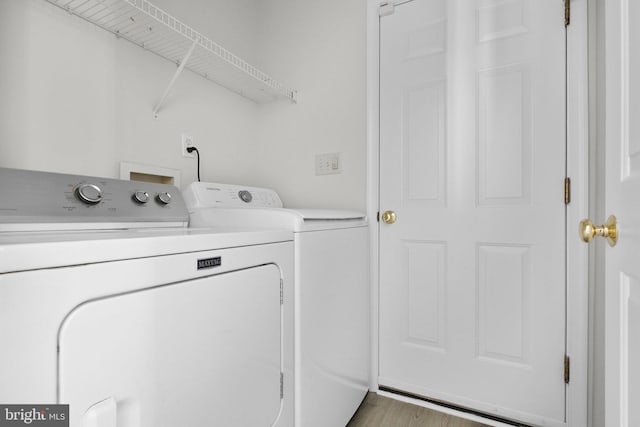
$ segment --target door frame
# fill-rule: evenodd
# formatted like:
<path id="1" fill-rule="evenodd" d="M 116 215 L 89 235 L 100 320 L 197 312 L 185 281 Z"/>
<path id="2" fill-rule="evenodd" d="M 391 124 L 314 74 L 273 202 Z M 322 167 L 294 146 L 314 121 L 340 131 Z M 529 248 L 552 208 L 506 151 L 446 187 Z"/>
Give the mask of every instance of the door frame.
<path id="1" fill-rule="evenodd" d="M 571 201 L 567 206 L 567 234 L 566 238 L 567 264 L 567 287 L 566 354 L 570 357 L 571 378 L 565 394 L 566 425 L 575 427 L 588 425 L 588 386 L 589 278 L 588 247 L 577 239 L 576 227 L 581 219 L 589 216 L 589 134 L 588 109 L 589 105 L 588 56 L 588 0 L 571 0 L 571 23 L 567 31 L 567 174 L 571 179 Z M 379 128 L 380 124 L 379 79 L 380 19 L 378 13 L 379 4 L 387 3 L 401 4 L 411 0 L 386 1 L 382 0 L 366 0 L 366 128 L 367 150 L 367 214 L 370 219 L 371 265 L 371 356 L 370 389 L 378 392 L 379 341 L 378 337 L 379 323 L 379 242 L 377 217 L 379 208 Z M 434 407 L 414 398 L 413 403 L 424 406 Z M 459 411 L 458 416 L 469 418 L 468 414 Z"/>

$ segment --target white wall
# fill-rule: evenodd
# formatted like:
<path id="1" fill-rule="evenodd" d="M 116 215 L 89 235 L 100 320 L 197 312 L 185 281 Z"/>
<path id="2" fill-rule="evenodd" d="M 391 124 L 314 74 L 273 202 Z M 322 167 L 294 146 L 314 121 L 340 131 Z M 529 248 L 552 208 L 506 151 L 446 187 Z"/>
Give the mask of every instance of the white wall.
<path id="1" fill-rule="evenodd" d="M 256 164 L 256 173 L 263 185 L 277 188 L 287 206 L 328 207 L 365 210 L 366 168 L 365 110 L 366 106 L 365 90 L 366 56 L 365 46 L 366 26 L 365 2 L 361 0 L 263 0 L 261 6 L 260 36 L 263 56 L 259 59 L 264 68 L 299 91 L 298 104 L 278 103 L 262 106 L 260 111 L 259 142 L 256 146 L 260 159 Z M 315 176 L 315 154 L 341 152 L 343 174 Z"/>
<path id="2" fill-rule="evenodd" d="M 0 5 L 0 53 L 3 62 L 0 75 L 0 166 L 112 177 L 118 177 L 120 161 L 181 169 L 183 186 L 196 179 L 196 162 L 180 156 L 180 134 L 190 132 L 202 156 L 202 180 L 271 186 L 280 192 L 287 206 L 342 207 L 365 210 L 365 3 L 359 0 L 329 0 L 322 2 L 307 0 L 156 0 L 152 2 L 301 93 L 298 105 L 286 101 L 260 106 L 186 71 L 182 74 L 156 121 L 150 112 L 174 73 L 177 66 L 112 35 L 41 0 L 1 0 Z M 343 174 L 315 177 L 314 154 L 341 152 Z"/>
<path id="3" fill-rule="evenodd" d="M 254 169 L 249 154 L 256 139 L 258 105 L 188 72 L 183 73 L 163 107 L 159 119 L 152 118 L 152 109 L 176 70 L 175 65 L 110 34 L 41 0 L 3 0 L 0 4 L 0 53 L 3 62 L 0 78 L 0 166 L 113 177 L 118 177 L 120 161 L 162 166 L 181 170 L 183 186 L 196 179 L 196 160 L 183 158 L 180 153 L 180 134 L 185 131 L 191 134 L 202 156 L 202 179 L 244 183 L 249 181 Z M 256 20 L 254 0 L 238 0 L 223 2 L 208 15 L 202 9 L 206 1 L 190 0 L 193 7 L 184 9 L 188 16 L 180 15 L 187 23 L 190 18 L 215 30 L 222 28 L 230 32 L 221 42 L 249 56 L 255 52 Z M 176 1 L 162 0 L 157 5 L 177 5 Z M 232 17 L 233 24 L 222 14 L 218 10 Z"/>
<path id="4" fill-rule="evenodd" d="M 255 62 L 257 54 L 260 50 L 258 44 L 258 23 L 260 19 L 258 4 L 263 0 L 149 0 L 155 5 L 176 17 L 221 45 L 251 63 Z"/>
<path id="5" fill-rule="evenodd" d="M 116 158 L 115 133 L 115 51 L 110 39 L 93 31 L 88 31 L 63 13 L 42 2 L 12 0 L 0 2 L 0 54 L 3 59 L 0 78 L 0 166 L 28 168 L 56 171 L 83 172 L 109 176 L 114 175 Z"/>

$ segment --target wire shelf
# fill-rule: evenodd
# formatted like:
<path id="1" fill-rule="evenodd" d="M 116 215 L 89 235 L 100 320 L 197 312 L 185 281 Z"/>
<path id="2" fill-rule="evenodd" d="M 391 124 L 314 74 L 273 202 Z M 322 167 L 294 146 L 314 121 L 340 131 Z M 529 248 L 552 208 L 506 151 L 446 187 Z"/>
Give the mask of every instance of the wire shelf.
<path id="1" fill-rule="evenodd" d="M 171 15 L 146 0 L 45 0 L 112 33 L 162 57 L 178 65 L 187 57 L 184 67 L 201 76 L 258 103 L 265 103 L 283 97 L 295 102 L 296 98 L 296 91 L 289 88 Z M 195 48 L 190 55 L 188 53 L 195 43 Z"/>

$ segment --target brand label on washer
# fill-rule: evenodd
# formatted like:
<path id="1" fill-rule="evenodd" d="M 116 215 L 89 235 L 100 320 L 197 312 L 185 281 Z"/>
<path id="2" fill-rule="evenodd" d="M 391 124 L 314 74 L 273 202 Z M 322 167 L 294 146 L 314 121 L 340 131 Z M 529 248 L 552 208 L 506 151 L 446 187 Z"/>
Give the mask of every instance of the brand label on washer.
<path id="1" fill-rule="evenodd" d="M 0 427 L 26 425 L 36 426 L 61 427 L 69 427 L 69 405 L 64 404 L 40 405 L 4 405 L 0 404 Z"/>
<path id="2" fill-rule="evenodd" d="M 197 264 L 197 268 L 198 270 L 212 268 L 221 266 L 221 257 L 212 257 L 214 258 L 198 259 Z"/>

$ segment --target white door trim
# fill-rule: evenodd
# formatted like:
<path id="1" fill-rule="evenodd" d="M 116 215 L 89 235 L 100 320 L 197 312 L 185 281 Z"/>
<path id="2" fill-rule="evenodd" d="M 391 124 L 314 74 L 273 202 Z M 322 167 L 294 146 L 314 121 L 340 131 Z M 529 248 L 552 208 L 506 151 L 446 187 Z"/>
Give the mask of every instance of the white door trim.
<path id="1" fill-rule="evenodd" d="M 367 0 L 366 46 L 366 113 L 367 163 L 367 216 L 370 220 L 370 236 L 371 320 L 370 328 L 371 334 L 371 358 L 370 391 L 378 391 L 378 367 L 379 363 L 378 350 L 378 331 L 379 327 L 378 316 L 379 300 L 378 285 L 379 281 L 378 258 L 379 240 L 377 219 L 379 202 L 379 95 L 379 17 L 378 10 L 380 4 L 385 0 Z"/>
<path id="2" fill-rule="evenodd" d="M 571 379 L 566 396 L 567 420 L 566 425 L 576 427 L 587 425 L 588 331 L 589 310 L 588 297 L 588 247 L 578 240 L 576 229 L 578 222 L 589 215 L 589 190 L 588 101 L 588 37 L 587 0 L 571 0 L 571 22 L 567 34 L 568 51 L 567 60 L 567 106 L 568 110 L 567 119 L 567 170 L 572 182 L 571 202 L 567 208 L 567 353 L 571 359 Z M 380 32 L 378 8 L 385 0 L 367 0 L 367 76 L 366 80 L 367 102 L 367 205 L 368 217 L 372 219 L 370 228 L 372 289 L 371 296 L 371 391 L 378 391 L 378 349 L 379 265 L 378 260 L 379 246 L 377 217 L 379 202 L 379 39 Z"/>
<path id="3" fill-rule="evenodd" d="M 571 358 L 571 380 L 567 390 L 567 425 L 576 427 L 588 425 L 588 376 L 589 296 L 589 248 L 578 237 L 577 229 L 580 220 L 589 216 L 589 134 L 588 27 L 588 0 L 571 0 L 571 22 L 567 34 L 567 110 L 567 172 L 572 181 L 572 199 L 567 211 L 567 353 Z"/>

